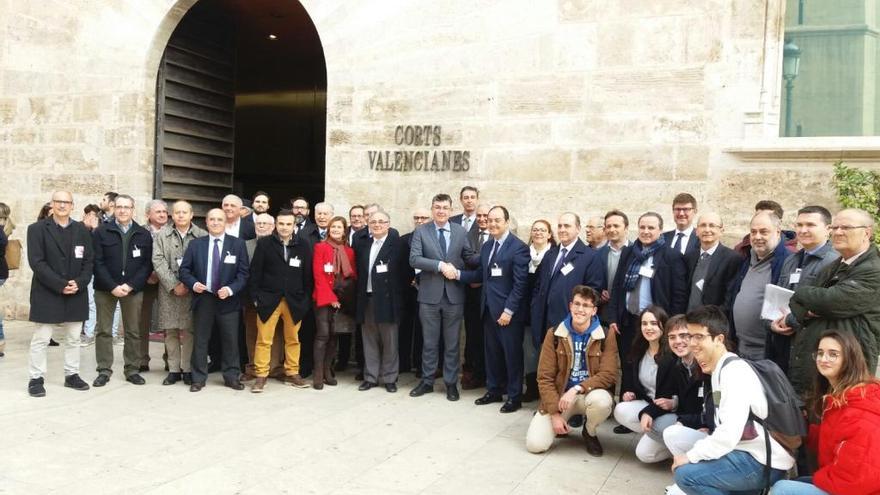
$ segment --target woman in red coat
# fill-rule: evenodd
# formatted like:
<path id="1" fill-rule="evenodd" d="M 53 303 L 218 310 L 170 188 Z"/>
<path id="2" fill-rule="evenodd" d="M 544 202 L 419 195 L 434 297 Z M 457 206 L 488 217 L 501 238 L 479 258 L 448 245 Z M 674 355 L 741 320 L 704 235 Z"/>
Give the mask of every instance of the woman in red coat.
<path id="1" fill-rule="evenodd" d="M 810 426 L 808 446 L 817 453 L 819 467 L 811 477 L 776 482 L 770 492 L 775 495 L 802 494 L 862 495 L 880 494 L 880 383 L 868 370 L 860 345 L 852 333 L 829 330 L 821 336 L 815 356 L 818 372 L 814 384 L 814 393 L 810 402 L 811 412 L 822 418 L 819 424 Z"/>
<path id="2" fill-rule="evenodd" d="M 337 293 L 344 293 L 343 286 L 354 287 L 356 279 L 356 267 L 353 249 L 347 245 L 347 223 L 344 217 L 336 216 L 329 222 L 327 239 L 317 244 L 314 249 L 313 265 L 314 279 L 314 288 L 313 299 L 315 303 L 316 332 L 313 354 L 314 369 L 313 388 L 321 390 L 324 384 L 336 385 L 332 364 L 337 349 L 336 326 L 347 325 L 347 320 L 353 321 L 351 317 L 341 312 L 342 304 Z"/>

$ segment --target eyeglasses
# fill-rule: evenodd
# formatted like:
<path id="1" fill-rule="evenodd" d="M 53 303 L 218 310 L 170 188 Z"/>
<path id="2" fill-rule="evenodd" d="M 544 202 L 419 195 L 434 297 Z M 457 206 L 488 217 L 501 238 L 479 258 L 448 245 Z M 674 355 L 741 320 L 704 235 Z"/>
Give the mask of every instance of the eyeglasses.
<path id="1" fill-rule="evenodd" d="M 824 360 L 830 362 L 836 362 L 840 356 L 840 352 L 836 351 L 819 351 L 812 353 L 812 358 L 816 361 Z"/>
<path id="2" fill-rule="evenodd" d="M 367 223 L 370 225 L 376 225 L 387 224 L 390 222 L 386 220 L 371 220 Z"/>
<path id="3" fill-rule="evenodd" d="M 694 208 L 692 207 L 674 207 L 673 210 L 674 213 L 687 213 L 694 210 Z"/>
<path id="4" fill-rule="evenodd" d="M 580 309 L 591 309 L 596 307 L 595 305 L 586 303 L 572 302 L 571 304 L 573 308 Z"/>
<path id="5" fill-rule="evenodd" d="M 868 226 L 862 225 L 858 226 L 840 225 L 832 225 L 828 228 L 832 231 L 840 230 L 844 232 L 848 232 L 854 229 L 863 228 L 868 228 Z"/>
<path id="6" fill-rule="evenodd" d="M 690 341 L 691 339 L 691 334 L 685 333 L 678 333 L 676 334 L 672 334 L 668 335 L 668 340 L 671 341 L 681 340 L 686 341 Z"/>
<path id="7" fill-rule="evenodd" d="M 52 202 L 56 204 L 63 205 L 72 205 L 73 203 L 73 201 L 60 200 L 54 200 L 53 198 Z"/>
<path id="8" fill-rule="evenodd" d="M 700 223 L 697 228 L 710 229 L 718 229 L 722 228 L 722 225 L 711 223 Z"/>
<path id="9" fill-rule="evenodd" d="M 690 340 L 698 343 L 703 341 L 707 337 L 711 339 L 711 336 L 708 334 L 704 334 L 698 333 L 700 334 L 688 334 L 688 339 Z"/>
<path id="10" fill-rule="evenodd" d="M 412 216 L 413 220 L 416 221 L 428 220 L 431 217 L 427 216 Z"/>

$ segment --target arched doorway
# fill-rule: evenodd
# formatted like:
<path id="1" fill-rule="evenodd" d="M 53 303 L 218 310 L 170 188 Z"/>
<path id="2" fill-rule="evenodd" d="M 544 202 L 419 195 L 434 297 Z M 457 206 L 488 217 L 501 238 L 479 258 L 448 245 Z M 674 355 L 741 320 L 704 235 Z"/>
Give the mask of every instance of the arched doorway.
<path id="1" fill-rule="evenodd" d="M 191 7 L 175 29 L 165 48 L 157 78 L 155 196 L 168 200 L 186 199 L 193 203 L 197 216 L 218 205 L 222 196 L 230 192 L 249 198 L 258 190 L 266 191 L 272 198 L 272 209 L 276 210 L 292 196 L 303 195 L 314 202 L 324 198 L 326 111 L 326 68 L 321 43 L 315 27 L 303 6 L 295 0 L 201 0 Z"/>

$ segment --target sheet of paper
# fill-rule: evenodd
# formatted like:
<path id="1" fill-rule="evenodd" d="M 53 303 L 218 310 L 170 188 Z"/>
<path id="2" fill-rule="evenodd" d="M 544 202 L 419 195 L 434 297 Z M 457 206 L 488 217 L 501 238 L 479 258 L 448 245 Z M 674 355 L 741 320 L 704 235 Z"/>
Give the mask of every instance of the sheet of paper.
<path id="1" fill-rule="evenodd" d="M 790 313 L 789 302 L 794 292 L 790 290 L 770 284 L 765 285 L 764 299 L 761 314 L 762 319 L 775 320 Z"/>

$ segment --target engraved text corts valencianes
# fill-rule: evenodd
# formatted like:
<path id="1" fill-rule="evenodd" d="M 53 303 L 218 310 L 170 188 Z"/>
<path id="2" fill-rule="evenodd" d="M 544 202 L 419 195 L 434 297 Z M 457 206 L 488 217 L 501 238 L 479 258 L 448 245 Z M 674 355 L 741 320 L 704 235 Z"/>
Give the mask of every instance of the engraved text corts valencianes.
<path id="1" fill-rule="evenodd" d="M 422 172 L 467 172 L 470 167 L 470 151 L 441 149 L 442 141 L 442 130 L 440 125 L 396 125 L 394 133 L 394 144 L 400 148 L 389 150 L 367 150 L 370 169 L 375 171 Z"/>

